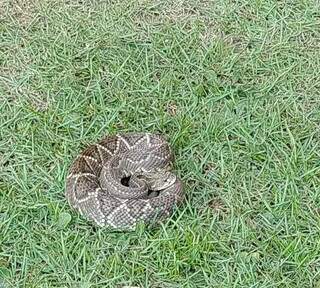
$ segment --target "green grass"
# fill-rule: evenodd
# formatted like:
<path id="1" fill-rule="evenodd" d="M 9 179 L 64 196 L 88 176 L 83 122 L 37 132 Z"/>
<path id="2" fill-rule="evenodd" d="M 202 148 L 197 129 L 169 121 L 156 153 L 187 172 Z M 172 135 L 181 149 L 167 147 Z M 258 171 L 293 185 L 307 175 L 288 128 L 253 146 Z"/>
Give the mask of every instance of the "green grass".
<path id="1" fill-rule="evenodd" d="M 127 285 L 145 287 L 320 287 L 320 94 L 320 5 L 315 1 L 174 1 L 67 1 L 20 1 L 2 0 L 0 6 L 0 279 L 8 287 L 119 287 Z M 93 226 L 68 207 L 64 195 L 64 183 L 67 170 L 73 158 L 87 145 L 108 134 L 120 131 L 141 131 L 160 132 L 167 136 L 176 154 L 176 170 L 185 183 L 187 199 L 184 205 L 158 229 L 128 233 L 109 233 Z M 62 223 L 67 212 L 73 217 L 69 223 Z"/>

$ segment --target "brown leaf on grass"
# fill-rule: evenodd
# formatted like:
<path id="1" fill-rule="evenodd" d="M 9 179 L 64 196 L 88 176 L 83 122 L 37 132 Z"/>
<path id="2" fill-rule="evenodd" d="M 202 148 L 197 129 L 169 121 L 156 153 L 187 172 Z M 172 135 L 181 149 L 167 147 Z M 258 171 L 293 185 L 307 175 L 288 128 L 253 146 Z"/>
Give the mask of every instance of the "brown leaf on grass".
<path id="1" fill-rule="evenodd" d="M 176 116 L 178 111 L 178 108 L 175 102 L 168 102 L 166 108 L 166 112 L 171 116 Z"/>
<path id="2" fill-rule="evenodd" d="M 217 213 L 221 213 L 224 214 L 228 212 L 228 208 L 226 206 L 222 201 L 221 199 L 217 198 L 212 198 L 208 203 L 208 207 L 213 210 L 213 211 Z"/>

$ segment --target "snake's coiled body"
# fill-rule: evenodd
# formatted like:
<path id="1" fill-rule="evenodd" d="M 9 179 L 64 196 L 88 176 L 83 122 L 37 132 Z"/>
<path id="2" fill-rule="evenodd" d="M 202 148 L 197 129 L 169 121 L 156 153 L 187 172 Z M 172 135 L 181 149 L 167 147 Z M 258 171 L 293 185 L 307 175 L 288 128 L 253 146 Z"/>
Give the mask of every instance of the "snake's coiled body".
<path id="1" fill-rule="evenodd" d="M 99 226 L 108 227 L 119 230 L 130 230 L 135 229 L 137 223 L 154 224 L 168 217 L 172 214 L 174 207 L 181 203 L 183 199 L 183 186 L 181 181 L 171 170 L 173 159 L 173 155 L 169 146 L 165 139 L 159 135 L 147 133 L 127 133 L 106 137 L 97 143 L 90 146 L 81 153 L 74 161 L 70 167 L 66 182 L 66 196 L 70 206 L 77 210 L 84 216 Z"/>

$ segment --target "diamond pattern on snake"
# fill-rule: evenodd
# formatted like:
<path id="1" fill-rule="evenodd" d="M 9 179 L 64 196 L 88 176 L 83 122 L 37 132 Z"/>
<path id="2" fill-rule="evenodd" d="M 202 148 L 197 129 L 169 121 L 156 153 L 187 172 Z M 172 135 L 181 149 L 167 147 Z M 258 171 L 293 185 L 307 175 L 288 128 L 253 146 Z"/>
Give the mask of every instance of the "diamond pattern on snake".
<path id="1" fill-rule="evenodd" d="M 181 180 L 172 170 L 174 156 L 168 143 L 162 135 L 147 133 L 134 133 L 133 132 L 107 136 L 98 142 L 90 146 L 77 156 L 70 167 L 66 182 L 66 188 L 65 195 L 70 206 L 98 226 L 112 228 L 118 230 L 134 230 L 139 222 L 153 225 L 165 220 L 172 215 L 175 208 L 183 202 L 184 197 L 183 184 Z"/>

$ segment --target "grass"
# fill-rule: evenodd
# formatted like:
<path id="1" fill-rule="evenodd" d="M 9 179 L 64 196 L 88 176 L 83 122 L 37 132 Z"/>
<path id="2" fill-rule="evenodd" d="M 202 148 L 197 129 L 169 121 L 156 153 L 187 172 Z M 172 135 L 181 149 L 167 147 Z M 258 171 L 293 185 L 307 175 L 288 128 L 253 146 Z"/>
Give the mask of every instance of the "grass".
<path id="1" fill-rule="evenodd" d="M 5 287 L 121 287 L 127 285 L 143 287 L 320 287 L 320 162 L 319 158 L 320 88 L 320 6 L 315 1 L 150 1 L 30 1 L 3 0 L 0 6 L 0 278 Z M 64 183 L 67 170 L 72 160 L 84 147 L 106 135 L 119 131 L 141 131 L 160 132 L 167 136 L 176 154 L 176 169 L 186 185 L 186 202 L 171 218 L 157 229 L 127 233 L 109 233 L 94 227 L 69 208 L 64 197 Z"/>

